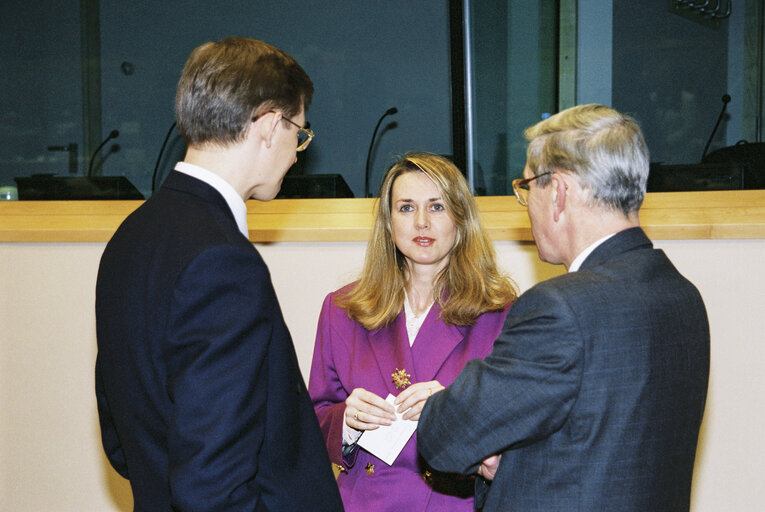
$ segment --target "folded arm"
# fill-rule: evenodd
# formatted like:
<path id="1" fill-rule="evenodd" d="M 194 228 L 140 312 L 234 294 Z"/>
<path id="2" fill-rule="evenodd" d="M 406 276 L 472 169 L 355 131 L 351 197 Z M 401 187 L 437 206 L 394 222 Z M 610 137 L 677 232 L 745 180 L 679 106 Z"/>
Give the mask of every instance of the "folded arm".
<path id="1" fill-rule="evenodd" d="M 583 349 L 577 321 L 563 297 L 550 288 L 537 287 L 524 294 L 512 307 L 502 332 L 496 341 L 492 353 L 484 360 L 471 360 L 454 383 L 432 397 L 425 406 L 418 427 L 418 444 L 420 451 L 431 466 L 438 470 L 469 474 L 477 472 L 482 461 L 494 455 L 548 436 L 560 428 L 572 407 L 578 392 L 582 373 Z"/>

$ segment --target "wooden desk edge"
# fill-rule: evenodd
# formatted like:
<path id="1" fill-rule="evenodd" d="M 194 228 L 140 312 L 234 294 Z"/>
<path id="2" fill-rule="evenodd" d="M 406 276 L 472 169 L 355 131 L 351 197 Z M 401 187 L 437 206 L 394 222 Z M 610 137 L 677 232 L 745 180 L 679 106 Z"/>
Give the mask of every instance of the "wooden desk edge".
<path id="1" fill-rule="evenodd" d="M 765 239 L 765 190 L 729 191 L 649 193 L 641 210 L 641 222 L 648 235 L 655 239 Z M 248 201 L 248 222 L 251 242 L 350 241 L 367 241 L 370 236 L 375 199 L 287 199 L 268 202 Z M 117 227 L 143 201 L 31 201 L 27 202 L 0 202 L 0 242 L 107 242 Z M 527 212 L 510 196 L 477 197 L 483 221 L 493 241 L 532 241 Z"/>

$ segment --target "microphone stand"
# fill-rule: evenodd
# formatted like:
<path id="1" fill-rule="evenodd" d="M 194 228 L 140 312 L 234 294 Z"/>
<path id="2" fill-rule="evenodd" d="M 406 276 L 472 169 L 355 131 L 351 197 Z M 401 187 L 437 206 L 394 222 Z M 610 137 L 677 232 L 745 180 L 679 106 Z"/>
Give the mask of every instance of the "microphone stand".
<path id="1" fill-rule="evenodd" d="M 88 171 L 87 176 L 89 179 L 92 175 L 92 171 L 93 163 L 95 158 L 98 153 L 109 140 L 116 138 L 120 135 L 118 130 L 112 130 L 107 137 L 97 148 L 93 153 L 90 159 Z"/>
<path id="2" fill-rule="evenodd" d="M 390 115 L 397 113 L 397 107 L 391 107 L 380 117 L 376 125 L 371 139 L 367 157 L 366 161 L 365 172 L 365 176 L 364 197 L 371 197 L 369 190 L 369 182 L 370 160 L 377 132 L 384 118 Z"/>
<path id="3" fill-rule="evenodd" d="M 176 126 L 176 120 L 171 125 L 166 135 L 157 158 L 153 172 L 152 178 L 151 189 L 152 193 L 155 191 L 157 174 L 161 159 L 166 146 L 173 130 Z"/>
<path id="4" fill-rule="evenodd" d="M 710 145 L 717 130 L 726 110 L 728 104 L 731 100 L 731 96 L 727 94 L 724 94 L 721 99 L 723 103 L 723 106 L 713 130 L 705 146 L 702 156 L 702 163 L 706 156 Z"/>

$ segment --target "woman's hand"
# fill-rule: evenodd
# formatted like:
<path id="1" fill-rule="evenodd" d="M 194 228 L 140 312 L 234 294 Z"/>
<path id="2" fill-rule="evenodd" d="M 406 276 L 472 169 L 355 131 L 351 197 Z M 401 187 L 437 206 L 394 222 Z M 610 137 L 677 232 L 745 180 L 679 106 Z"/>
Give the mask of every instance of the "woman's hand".
<path id="1" fill-rule="evenodd" d="M 437 380 L 417 383 L 408 387 L 397 396 L 394 402 L 399 411 L 404 411 L 402 418 L 406 420 L 418 421 L 423 408 L 427 400 L 433 394 L 445 388 Z"/>
<path id="2" fill-rule="evenodd" d="M 346 405 L 345 412 L 345 423 L 350 427 L 358 431 L 371 430 L 377 429 L 381 425 L 391 425 L 396 418 L 393 406 L 377 395 L 362 388 L 355 388 L 345 401 Z"/>

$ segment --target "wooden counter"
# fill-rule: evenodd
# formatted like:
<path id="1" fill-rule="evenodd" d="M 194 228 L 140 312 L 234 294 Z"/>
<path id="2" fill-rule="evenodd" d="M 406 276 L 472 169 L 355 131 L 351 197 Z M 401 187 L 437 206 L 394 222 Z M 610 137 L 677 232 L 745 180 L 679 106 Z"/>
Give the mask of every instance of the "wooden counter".
<path id="1" fill-rule="evenodd" d="M 765 239 L 765 190 L 744 190 L 740 191 L 725 191 L 648 193 L 641 211 L 641 224 L 652 239 Z M 277 200 L 266 203 L 248 200 L 248 224 L 252 242 L 311 241 L 367 241 L 371 229 L 374 199 L 313 199 Z M 30 201 L 0 202 L 0 242 L 106 242 L 128 214 L 140 205 L 143 201 Z M 511 196 L 477 197 L 484 222 L 494 240 L 515 240 L 528 241 L 532 239 L 526 210 Z"/>

